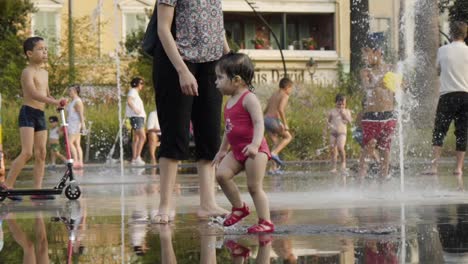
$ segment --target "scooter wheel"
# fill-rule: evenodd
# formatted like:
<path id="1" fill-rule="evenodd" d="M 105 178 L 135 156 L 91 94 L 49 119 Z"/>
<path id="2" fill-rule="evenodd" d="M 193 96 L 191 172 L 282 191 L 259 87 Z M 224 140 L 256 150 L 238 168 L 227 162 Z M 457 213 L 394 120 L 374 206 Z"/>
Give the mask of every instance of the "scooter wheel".
<path id="1" fill-rule="evenodd" d="M 6 198 L 6 196 L 0 196 L 0 202 L 5 200 Z"/>
<path id="2" fill-rule="evenodd" d="M 78 185 L 73 187 L 69 185 L 65 188 L 65 196 L 70 200 L 74 200 L 78 199 L 81 195 L 81 191 Z"/>

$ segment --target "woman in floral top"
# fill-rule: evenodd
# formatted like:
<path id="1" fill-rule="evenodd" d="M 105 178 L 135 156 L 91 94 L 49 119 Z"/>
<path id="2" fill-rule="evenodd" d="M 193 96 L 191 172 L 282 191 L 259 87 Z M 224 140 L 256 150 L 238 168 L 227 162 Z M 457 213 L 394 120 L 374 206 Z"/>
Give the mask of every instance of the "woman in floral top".
<path id="1" fill-rule="evenodd" d="M 162 47 L 156 48 L 154 55 L 153 72 L 155 87 L 157 111 L 162 133 L 160 149 L 158 154 L 161 178 L 161 196 L 158 215 L 154 216 L 152 221 L 156 223 L 166 223 L 170 221 L 168 214 L 171 209 L 172 192 L 177 172 L 178 161 L 189 159 L 189 134 L 190 120 L 193 124 L 198 166 L 200 193 L 200 208 L 197 213 L 199 217 L 205 217 L 223 215 L 228 212 L 217 205 L 215 200 L 214 169 L 211 162 L 216 154 L 220 144 L 220 131 L 222 96 L 216 88 L 215 64 L 223 54 L 228 53 L 229 49 L 225 35 L 221 0 L 158 0 L 157 10 L 158 32 Z M 175 22 L 175 32 L 170 30 Z"/>

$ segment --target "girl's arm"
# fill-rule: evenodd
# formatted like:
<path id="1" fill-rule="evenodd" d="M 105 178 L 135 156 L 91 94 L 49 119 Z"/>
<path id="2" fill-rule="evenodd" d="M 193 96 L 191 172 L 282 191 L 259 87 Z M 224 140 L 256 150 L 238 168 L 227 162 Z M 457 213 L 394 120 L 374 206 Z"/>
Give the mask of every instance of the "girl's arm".
<path id="1" fill-rule="evenodd" d="M 179 52 L 175 41 L 173 36 L 171 32 L 171 27 L 174 17 L 175 7 L 164 4 L 159 4 L 157 9 L 158 35 L 165 52 L 176 70 L 179 76 L 179 80 L 182 92 L 184 95 L 198 96 L 198 85 L 196 80 L 192 73 L 189 70 L 182 58 Z"/>
<path id="2" fill-rule="evenodd" d="M 245 98 L 243 102 L 243 106 L 249 113 L 252 120 L 253 125 L 254 129 L 253 134 L 253 138 L 251 144 L 252 145 L 258 148 L 260 145 L 264 137 L 264 120 L 260 103 L 257 98 L 253 93 L 249 93 Z"/>

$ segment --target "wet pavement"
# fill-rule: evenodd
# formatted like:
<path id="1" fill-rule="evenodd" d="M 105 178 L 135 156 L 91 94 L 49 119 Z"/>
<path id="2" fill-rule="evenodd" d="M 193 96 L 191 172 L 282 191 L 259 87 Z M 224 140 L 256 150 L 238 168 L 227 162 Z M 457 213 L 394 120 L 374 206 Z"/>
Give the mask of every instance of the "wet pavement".
<path id="1" fill-rule="evenodd" d="M 154 168 L 126 168 L 122 174 L 119 167 L 94 166 L 76 174 L 82 190 L 82 197 L 76 201 L 68 201 L 63 195 L 52 201 L 31 201 L 27 196 L 23 202 L 3 201 L 0 206 L 0 263 L 244 263 L 341 263 L 346 264 L 363 263 L 468 263 L 468 194 L 457 190 L 461 183 L 451 174 L 449 165 L 442 167 L 439 176 L 417 176 L 422 170 L 422 165 L 414 164 L 406 169 L 405 193 L 400 192 L 400 182 L 397 177 L 381 183 L 369 178 L 361 186 L 354 177 L 344 178 L 327 173 L 327 166 L 323 164 L 290 166 L 283 175 L 268 175 L 265 179 L 265 188 L 270 199 L 273 221 L 278 229 L 273 235 L 246 235 L 246 228 L 256 222 L 255 212 L 235 227 L 224 229 L 215 221 L 197 218 L 198 192 L 197 176 L 186 169 L 179 176 L 176 191 L 177 206 L 175 220 L 168 225 L 152 224 L 149 219 L 150 214 L 155 214 L 159 201 L 159 176 Z M 63 167 L 47 171 L 44 186 L 54 186 L 63 172 Z M 247 192 L 244 175 L 236 177 L 245 200 L 254 208 Z M 26 187 L 32 185 L 27 170 L 19 178 L 17 187 Z M 216 197 L 220 205 L 228 209 L 231 205 L 219 190 Z"/>

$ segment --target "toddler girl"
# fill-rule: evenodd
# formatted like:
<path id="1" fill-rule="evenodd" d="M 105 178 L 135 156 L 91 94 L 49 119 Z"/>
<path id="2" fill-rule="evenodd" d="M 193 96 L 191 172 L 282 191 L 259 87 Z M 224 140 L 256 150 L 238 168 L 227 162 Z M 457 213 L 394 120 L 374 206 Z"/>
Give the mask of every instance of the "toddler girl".
<path id="1" fill-rule="evenodd" d="M 254 74 L 254 65 L 247 55 L 230 53 L 222 57 L 216 66 L 216 86 L 224 95 L 231 95 L 224 108 L 225 130 L 221 146 L 213 161 L 213 165 L 218 165 L 216 178 L 226 196 L 232 205 L 232 212 L 225 218 L 224 226 L 231 226 L 250 214 L 248 206 L 242 201 L 238 188 L 232 178 L 245 169 L 247 180 L 248 191 L 252 197 L 259 218 L 258 223 L 247 229 L 249 233 L 269 233 L 274 231 L 274 226 L 270 219 L 269 204 L 266 194 L 263 189 L 263 180 L 270 154 L 268 146 L 264 137 L 264 121 L 260 103 L 256 96 L 251 92 L 253 88 L 251 84 Z"/>

